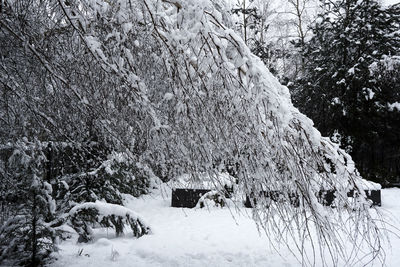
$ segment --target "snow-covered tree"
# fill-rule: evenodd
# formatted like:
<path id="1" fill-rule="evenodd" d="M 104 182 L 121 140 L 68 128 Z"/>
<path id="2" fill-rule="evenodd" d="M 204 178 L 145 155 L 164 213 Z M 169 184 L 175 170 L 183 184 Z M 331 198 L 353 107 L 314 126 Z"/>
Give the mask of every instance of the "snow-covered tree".
<path id="1" fill-rule="evenodd" d="M 380 179 L 389 174 L 384 172 L 386 156 L 393 146 L 398 150 L 397 140 L 399 136 L 388 137 L 387 132 L 396 132 L 396 118 L 387 115 L 386 104 L 398 101 L 397 86 L 386 86 L 384 79 L 377 78 L 377 72 L 370 72 L 370 66 L 378 64 L 385 56 L 398 55 L 400 51 L 399 33 L 400 25 L 398 6 L 383 8 L 375 1 L 324 1 L 324 12 L 320 16 L 314 30 L 314 35 L 307 45 L 305 56 L 308 63 L 305 74 L 293 87 L 293 95 L 297 106 L 315 122 L 316 126 L 324 135 L 333 136 L 352 154 L 359 168 L 365 176 L 375 179 Z M 398 162 L 388 169 L 398 173 Z M 393 172 L 390 176 L 397 175 Z"/>
<path id="2" fill-rule="evenodd" d="M 12 217 L 3 223 L 0 229 L 0 262 L 8 263 L 11 265 L 18 264 L 28 266 L 39 266 L 48 255 L 55 250 L 54 243 L 56 236 L 56 231 L 50 226 L 50 222 L 53 221 L 55 213 L 55 202 L 52 196 L 52 186 L 43 180 L 43 166 L 45 155 L 42 153 L 40 141 L 30 145 L 24 142 L 19 142 L 11 157 L 9 166 L 12 177 L 13 186 L 8 192 L 7 196 L 9 203 L 15 211 Z"/>
<path id="3" fill-rule="evenodd" d="M 104 160 L 110 151 L 127 153 L 132 160 L 145 168 L 152 168 L 171 177 L 180 173 L 218 172 L 226 168 L 226 164 L 233 163 L 237 168 L 237 176 L 241 190 L 248 194 L 255 193 L 257 205 L 253 210 L 256 223 L 268 233 L 279 233 L 280 243 L 293 244 L 303 253 L 304 239 L 317 240 L 321 250 L 330 252 L 333 263 L 340 256 L 347 257 L 341 246 L 343 234 L 356 246 L 364 242 L 374 258 L 379 253 L 380 229 L 370 211 L 364 192 L 361 179 L 350 156 L 313 128 L 313 122 L 292 106 L 288 89 L 280 84 L 258 57 L 254 56 L 241 37 L 226 25 L 233 25 L 229 17 L 222 14 L 226 5 L 221 1 L 165 1 L 44 0 L 24 8 L 23 1 L 15 1 L 5 7 L 0 19 L 2 52 L 0 79 L 2 94 L 8 94 L 7 102 L 2 105 L 2 114 L 11 114 L 2 123 L 7 130 L 2 133 L 2 140 L 7 141 L 20 138 L 25 135 L 45 140 L 84 142 L 96 142 L 105 150 L 100 154 Z M 324 208 L 316 199 L 322 189 L 336 191 L 335 210 Z M 261 191 L 279 191 L 283 193 L 279 203 L 273 204 L 257 192 Z M 348 200 L 347 193 L 352 188 L 359 194 L 352 200 Z M 299 205 L 291 205 L 293 196 L 297 196 Z M 313 261 L 303 254 L 302 263 Z M 311 227 L 316 228 L 316 236 L 309 231 Z"/>
<path id="4" fill-rule="evenodd" d="M 278 1 L 274 0 L 262 1 L 255 0 L 245 1 L 237 0 L 232 9 L 233 17 L 233 21 L 235 21 L 236 29 L 254 54 L 261 58 L 270 71 L 284 84 L 301 76 L 305 66 L 305 59 L 302 55 L 305 43 L 312 33 L 310 26 L 316 18 L 317 4 L 317 0 L 296 0 Z"/>

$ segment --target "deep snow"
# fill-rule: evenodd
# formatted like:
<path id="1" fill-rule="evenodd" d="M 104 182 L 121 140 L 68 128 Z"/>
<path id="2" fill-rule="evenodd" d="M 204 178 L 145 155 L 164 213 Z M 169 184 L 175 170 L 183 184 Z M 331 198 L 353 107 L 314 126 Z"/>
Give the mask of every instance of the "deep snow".
<path id="1" fill-rule="evenodd" d="M 170 190 L 166 189 L 136 199 L 128 197 L 126 206 L 138 213 L 152 226 L 152 234 L 136 239 L 127 232 L 124 237 L 115 238 L 113 230 L 98 230 L 94 242 L 87 244 L 76 244 L 77 236 L 61 243 L 60 250 L 56 255 L 58 259 L 51 266 L 97 266 L 166 266 L 288 266 L 301 266 L 285 246 L 278 249 L 281 255 L 269 245 L 268 238 L 257 231 L 256 226 L 251 217 L 251 209 L 242 208 L 238 210 L 234 208 L 191 209 L 175 208 L 170 207 Z M 378 208 L 383 212 L 385 218 L 400 228 L 400 189 L 382 189 L 382 207 Z M 391 245 L 385 244 L 386 260 L 385 265 L 393 267 L 400 266 L 400 239 L 393 234 L 389 234 Z M 380 266 L 379 261 L 369 266 Z M 317 261 L 316 266 L 320 266 Z"/>

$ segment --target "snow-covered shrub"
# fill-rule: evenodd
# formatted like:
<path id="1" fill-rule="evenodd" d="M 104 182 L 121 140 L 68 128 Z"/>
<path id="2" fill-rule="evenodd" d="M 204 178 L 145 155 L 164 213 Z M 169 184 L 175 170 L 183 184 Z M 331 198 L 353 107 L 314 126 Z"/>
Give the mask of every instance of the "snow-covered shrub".
<path id="1" fill-rule="evenodd" d="M 199 200 L 196 206 L 197 208 L 212 207 L 225 207 L 226 205 L 225 198 L 217 191 L 210 191 L 202 196 Z"/>
<path id="2" fill-rule="evenodd" d="M 14 260 L 23 264 L 41 264 L 51 252 L 56 250 L 55 239 L 59 238 L 64 239 L 71 235 L 65 235 L 62 225 L 67 221 L 66 212 L 77 203 L 100 200 L 104 200 L 108 202 L 122 204 L 122 193 L 131 194 L 137 196 L 147 192 L 150 182 L 150 177 L 154 176 L 146 166 L 136 163 L 123 153 L 111 153 L 108 158 L 104 157 L 105 149 L 101 149 L 97 143 L 80 144 L 69 142 L 31 142 L 26 139 L 3 146 L 0 160 L 1 188 L 2 194 L 0 199 L 8 212 L 7 216 L 1 226 L 0 251 L 0 260 L 13 262 Z M 122 232 L 123 226 L 122 219 L 111 215 L 101 221 L 105 225 L 114 227 L 118 234 Z M 129 223 L 134 230 L 135 237 L 143 234 L 142 223 L 128 216 L 124 220 Z M 85 222 L 85 216 L 80 216 L 80 222 L 84 224 L 92 221 L 93 217 L 87 217 Z"/>
<path id="3" fill-rule="evenodd" d="M 122 204 L 122 193 L 129 193 L 135 196 L 146 193 L 150 183 L 151 171 L 140 164 L 136 164 L 124 154 L 113 154 L 107 159 L 101 162 L 101 158 L 93 155 L 100 150 L 94 148 L 93 144 L 86 147 L 70 143 L 55 142 L 49 143 L 36 141 L 32 142 L 24 139 L 13 144 L 9 144 L 2 158 L 2 185 L 7 186 L 6 194 L 2 195 L 2 202 L 7 201 L 8 208 L 13 211 L 9 219 L 4 222 L 0 231 L 0 260 L 12 262 L 15 260 L 23 264 L 31 263 L 35 265 L 43 262 L 48 255 L 56 249 L 54 241 L 58 237 L 65 238 L 61 227 L 67 220 L 65 213 L 74 203 L 78 203 L 102 199 L 108 202 Z M 124 223 L 129 224 L 137 237 L 149 232 L 149 228 L 135 215 L 129 211 L 123 217 L 112 214 L 103 217 L 98 221 L 101 225 L 114 228 L 117 234 L 122 234 Z M 96 221 L 100 210 L 86 209 L 78 212 L 73 218 L 75 228 L 84 240 L 89 239 L 89 232 L 88 223 Z M 112 206 L 117 209 L 124 209 L 120 206 Z M 92 168 L 97 164 L 101 166 L 97 168 Z"/>
<path id="4" fill-rule="evenodd" d="M 126 153 L 111 153 L 108 158 L 107 161 L 103 162 L 100 168 L 103 174 L 104 178 L 111 182 L 110 183 L 115 185 L 119 192 L 123 193 L 130 194 L 136 197 L 148 193 L 149 188 L 152 183 L 152 179 L 155 177 L 151 170 L 147 166 L 135 161 Z"/>
<path id="5" fill-rule="evenodd" d="M 95 202 L 89 202 L 77 205 L 70 210 L 69 215 L 72 226 L 79 235 L 79 242 L 87 242 L 93 239 L 91 225 L 98 224 L 103 227 L 109 227 L 114 228 L 117 236 L 121 235 L 124 231 L 125 225 L 129 225 L 133 232 L 133 237 L 140 237 L 151 232 L 150 227 L 145 223 L 141 217 L 131 210 L 122 206 L 97 201 Z"/>
<path id="6" fill-rule="evenodd" d="M 71 183 L 70 188 L 71 196 L 72 200 L 79 203 L 84 202 L 93 202 L 97 200 L 104 200 L 109 203 L 122 204 L 122 197 L 121 193 L 130 194 L 137 197 L 148 192 L 153 175 L 150 170 L 142 165 L 135 162 L 125 153 L 111 153 L 108 158 L 100 164 L 100 166 L 90 171 L 76 174 L 70 178 Z"/>

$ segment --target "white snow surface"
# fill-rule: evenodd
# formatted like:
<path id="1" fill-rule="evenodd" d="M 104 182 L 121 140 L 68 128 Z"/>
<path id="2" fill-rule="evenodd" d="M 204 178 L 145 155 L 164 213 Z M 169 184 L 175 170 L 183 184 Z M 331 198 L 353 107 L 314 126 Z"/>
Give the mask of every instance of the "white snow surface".
<path id="1" fill-rule="evenodd" d="M 83 266 L 87 267 L 116 266 L 122 267 L 127 266 L 161 266 L 165 267 L 186 266 L 267 266 L 302 266 L 294 257 L 284 245 L 278 248 L 279 253 L 271 247 L 270 243 L 265 235 L 259 233 L 254 222 L 251 218 L 251 209 L 241 208 L 222 208 L 196 209 L 174 208 L 170 207 L 170 189 L 165 188 L 137 199 L 127 196 L 126 201 L 127 208 L 141 213 L 153 229 L 153 234 L 144 236 L 138 239 L 132 238 L 129 232 L 123 237 L 114 237 L 114 230 L 96 229 L 94 242 L 86 244 L 76 244 L 77 236 L 61 243 L 59 252 L 54 255 L 59 258 L 50 266 Z M 400 189 L 382 189 L 382 207 L 378 208 L 383 214 L 385 219 L 400 228 Z M 386 255 L 385 265 L 391 267 L 400 266 L 400 257 L 398 257 L 398 250 L 400 246 L 400 239 L 393 234 L 388 233 L 391 245 L 384 244 Z M 351 266 L 363 266 L 366 262 L 362 261 Z M 382 266 L 378 261 L 374 264 L 368 264 L 365 266 Z M 345 263 L 339 263 L 339 266 L 350 266 Z M 77 255 L 80 249 L 82 249 L 81 257 Z M 315 266 L 321 266 L 321 262 L 317 261 Z"/>

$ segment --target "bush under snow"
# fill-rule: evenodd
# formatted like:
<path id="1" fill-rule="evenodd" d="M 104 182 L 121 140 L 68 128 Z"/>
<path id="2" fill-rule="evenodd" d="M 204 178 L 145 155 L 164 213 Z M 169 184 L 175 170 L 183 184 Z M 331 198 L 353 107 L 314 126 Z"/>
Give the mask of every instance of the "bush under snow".
<path id="1" fill-rule="evenodd" d="M 129 225 L 133 232 L 134 237 L 140 237 L 151 232 L 150 228 L 144 220 L 137 214 L 131 210 L 120 205 L 104 203 L 104 202 L 97 201 L 95 202 L 89 202 L 77 205 L 70 210 L 69 215 L 72 226 L 79 235 L 79 242 L 87 242 L 92 240 L 92 230 L 89 224 L 98 224 L 103 227 L 111 227 L 115 229 L 117 237 L 123 233 L 125 225 Z"/>

